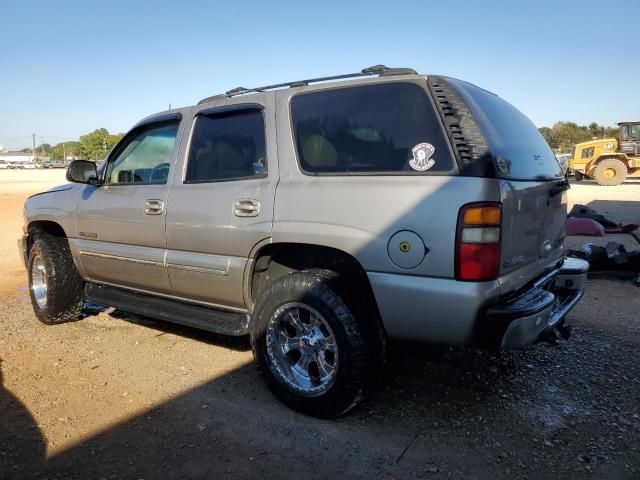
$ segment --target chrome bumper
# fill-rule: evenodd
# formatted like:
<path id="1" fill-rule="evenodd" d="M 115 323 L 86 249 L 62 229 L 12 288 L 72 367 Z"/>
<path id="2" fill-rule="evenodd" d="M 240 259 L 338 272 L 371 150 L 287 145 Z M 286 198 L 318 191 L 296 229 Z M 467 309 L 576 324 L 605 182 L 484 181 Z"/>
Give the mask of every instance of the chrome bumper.
<path id="1" fill-rule="evenodd" d="M 563 325 L 566 316 L 583 296 L 589 265 L 586 261 L 567 257 L 559 269 L 544 276 L 529 289 L 515 297 L 501 302 L 488 308 L 484 317 L 479 323 L 478 337 L 481 343 L 491 347 L 506 348 L 516 348 L 525 346 L 547 338 Z"/>

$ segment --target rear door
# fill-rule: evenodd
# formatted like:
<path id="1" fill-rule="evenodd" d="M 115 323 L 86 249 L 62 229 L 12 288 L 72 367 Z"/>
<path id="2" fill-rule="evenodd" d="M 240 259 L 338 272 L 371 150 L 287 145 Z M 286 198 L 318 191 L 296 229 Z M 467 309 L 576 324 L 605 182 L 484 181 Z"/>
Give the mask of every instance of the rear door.
<path id="1" fill-rule="evenodd" d="M 274 195 L 278 177 L 276 155 L 275 136 L 266 134 L 274 131 L 273 94 L 253 94 L 250 103 L 233 100 L 214 108 L 210 104 L 196 108 L 192 114 L 190 139 L 181 153 L 181 170 L 176 177 L 169 196 L 166 231 L 168 251 L 166 261 L 170 281 L 174 295 L 236 311 L 243 311 L 246 307 L 243 292 L 244 271 L 251 251 L 259 242 L 271 238 Z"/>
<path id="2" fill-rule="evenodd" d="M 533 123 L 514 107 L 494 94 L 464 82 L 453 81 L 471 110 L 493 156 L 503 210 L 502 225 L 500 282 L 503 293 L 519 288 L 555 264 L 564 254 L 564 226 L 567 210 L 567 184 L 558 161 L 548 145 Z"/>

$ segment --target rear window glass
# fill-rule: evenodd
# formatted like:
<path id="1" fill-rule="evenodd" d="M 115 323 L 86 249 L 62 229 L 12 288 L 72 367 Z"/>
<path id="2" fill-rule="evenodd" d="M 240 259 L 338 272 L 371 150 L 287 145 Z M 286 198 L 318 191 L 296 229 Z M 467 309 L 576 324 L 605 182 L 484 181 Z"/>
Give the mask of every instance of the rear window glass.
<path id="1" fill-rule="evenodd" d="M 559 163 L 546 141 L 532 122 L 522 113 L 506 101 L 491 93 L 467 83 L 451 79 L 449 81 L 457 87 L 471 110 L 487 142 L 494 159 L 498 176 L 505 178 L 528 180 L 552 179 L 563 176 Z"/>
<path id="2" fill-rule="evenodd" d="M 417 85 L 408 83 L 389 83 L 384 84 L 342 88 L 297 95 L 292 99 L 291 110 L 295 139 L 300 166 L 304 172 L 314 174 L 437 174 L 450 173 L 455 167 L 439 122 L 425 90 Z"/>

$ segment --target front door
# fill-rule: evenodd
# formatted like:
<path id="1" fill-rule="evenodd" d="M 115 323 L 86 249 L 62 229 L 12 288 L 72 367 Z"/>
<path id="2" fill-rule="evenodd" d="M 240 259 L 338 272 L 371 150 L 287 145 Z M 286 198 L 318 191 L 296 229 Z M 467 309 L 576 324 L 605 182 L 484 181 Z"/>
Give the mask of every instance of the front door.
<path id="1" fill-rule="evenodd" d="M 180 156 L 182 160 L 182 172 L 176 174 L 168 200 L 167 225 L 167 268 L 174 295 L 232 310 L 244 310 L 243 285 L 244 272 L 250 252 L 255 245 L 271 236 L 274 195 L 278 176 L 274 138 L 265 132 L 274 132 L 273 96 L 256 94 L 251 97 L 252 103 L 229 105 L 213 108 L 209 105 L 194 111 L 191 129 L 191 138 Z"/>
<path id="2" fill-rule="evenodd" d="M 82 267 L 89 278 L 94 281 L 141 290 L 169 294 L 171 290 L 164 262 L 166 249 L 165 226 L 166 205 L 171 176 L 175 169 L 174 154 L 180 123 L 180 116 L 172 115 L 135 128 L 124 138 L 108 158 L 103 174 L 103 184 L 99 186 L 87 185 L 78 197 L 76 212 L 76 242 Z"/>

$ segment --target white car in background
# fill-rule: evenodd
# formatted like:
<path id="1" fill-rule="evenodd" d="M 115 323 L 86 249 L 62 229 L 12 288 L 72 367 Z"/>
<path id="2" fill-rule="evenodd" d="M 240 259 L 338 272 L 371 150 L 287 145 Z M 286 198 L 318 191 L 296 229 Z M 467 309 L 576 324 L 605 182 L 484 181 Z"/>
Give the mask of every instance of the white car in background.
<path id="1" fill-rule="evenodd" d="M 5 160 L 0 160 L 0 169 L 7 169 L 11 168 L 10 163 Z"/>

